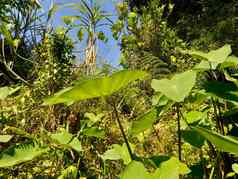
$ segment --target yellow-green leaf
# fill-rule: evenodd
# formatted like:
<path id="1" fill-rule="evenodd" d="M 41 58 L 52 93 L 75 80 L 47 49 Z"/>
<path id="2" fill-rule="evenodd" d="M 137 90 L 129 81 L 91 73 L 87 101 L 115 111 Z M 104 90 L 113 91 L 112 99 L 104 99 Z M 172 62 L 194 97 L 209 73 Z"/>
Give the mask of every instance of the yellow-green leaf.
<path id="1" fill-rule="evenodd" d="M 196 80 L 196 72 L 194 71 L 186 71 L 186 72 L 179 74 L 174 75 L 172 79 L 165 79 L 159 80 L 153 79 L 151 84 L 153 89 L 156 91 L 160 92 L 172 100 L 177 102 L 181 102 L 184 101 L 185 97 L 187 97 L 195 84 Z"/>
<path id="2" fill-rule="evenodd" d="M 81 83 L 75 85 L 75 86 L 67 88 L 57 93 L 53 96 L 49 98 L 44 101 L 44 104 L 51 105 L 61 103 L 68 103 L 99 97 L 106 96 L 108 96 L 126 86 L 130 83 L 136 80 L 143 79 L 148 75 L 146 72 L 140 71 L 134 71 L 125 70 L 118 72 L 113 74 L 113 75 L 95 79 L 84 81 Z"/>

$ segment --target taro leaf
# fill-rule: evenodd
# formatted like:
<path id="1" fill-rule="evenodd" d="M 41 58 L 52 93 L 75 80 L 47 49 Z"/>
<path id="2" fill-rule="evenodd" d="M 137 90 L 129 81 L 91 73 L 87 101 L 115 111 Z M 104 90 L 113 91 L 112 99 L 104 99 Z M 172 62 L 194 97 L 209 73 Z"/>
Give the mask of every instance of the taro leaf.
<path id="1" fill-rule="evenodd" d="M 152 128 L 153 123 L 157 120 L 157 111 L 156 109 L 152 109 L 150 110 L 146 113 L 141 116 L 139 116 L 139 118 L 135 121 L 132 123 L 131 133 L 132 135 L 136 135 L 150 128 Z"/>
<path id="2" fill-rule="evenodd" d="M 51 139 L 55 141 L 56 143 L 61 145 L 66 148 L 71 148 L 78 152 L 82 151 L 82 149 L 80 141 L 79 142 L 78 138 L 74 137 L 73 135 L 69 133 L 64 130 L 61 131 L 61 132 L 53 134 L 50 135 Z"/>
<path id="3" fill-rule="evenodd" d="M 33 160 L 35 158 L 43 154 L 44 153 L 48 152 L 48 150 L 50 149 L 41 147 L 37 144 L 29 143 L 31 144 L 19 144 L 21 145 L 12 146 L 8 149 L 4 151 L 0 154 L 0 168 L 4 168 L 9 167 L 22 163 Z"/>
<path id="4" fill-rule="evenodd" d="M 204 145 L 205 139 L 203 136 L 199 135 L 199 133 L 193 130 L 183 130 L 182 132 L 182 136 L 184 140 L 190 144 L 195 147 L 200 148 Z"/>
<path id="5" fill-rule="evenodd" d="M 49 98 L 44 101 L 44 104 L 49 105 L 53 105 L 53 104 L 73 102 L 99 97 L 106 96 L 108 96 L 126 86 L 130 83 L 136 80 L 141 80 L 145 78 L 148 74 L 146 72 L 140 71 L 136 71 L 122 70 L 124 71 L 117 72 L 110 76 L 83 81 L 83 82 L 71 87 L 57 93 L 53 96 Z"/>
<path id="6" fill-rule="evenodd" d="M 141 162 L 136 161 L 132 161 L 126 168 L 123 172 L 120 178 L 123 179 L 153 179 L 153 177 L 149 174 L 144 166 Z"/>
<path id="7" fill-rule="evenodd" d="M 234 83 L 230 82 L 212 81 L 207 81 L 204 85 L 204 87 L 207 93 L 211 94 L 213 96 L 221 98 L 225 100 L 231 101 L 234 102 L 238 102 L 238 88 Z"/>
<path id="8" fill-rule="evenodd" d="M 232 137 L 228 136 L 224 136 L 213 131 L 211 131 L 201 127 L 191 127 L 193 130 L 197 132 L 204 137 L 214 145 L 220 150 L 234 154 L 238 155 L 238 140 L 236 140 Z"/>
<path id="9" fill-rule="evenodd" d="M 10 135 L 0 135 L 0 143 L 5 143 L 9 142 L 12 138 L 14 136 Z"/>
<path id="10" fill-rule="evenodd" d="M 125 142 L 122 146 L 118 144 L 113 144 L 111 149 L 107 150 L 102 156 L 103 160 L 117 160 L 122 159 L 125 165 L 128 165 L 131 161 L 130 155 L 127 148 Z M 134 150 L 134 146 L 132 145 L 130 145 L 132 150 Z"/>
<path id="11" fill-rule="evenodd" d="M 196 80 L 196 72 L 192 71 L 186 71 L 186 72 L 179 74 L 175 75 L 171 80 L 167 79 L 157 80 L 153 79 L 152 82 L 152 88 L 156 91 L 160 92 L 172 100 L 177 102 L 181 102 L 184 101 L 185 97 L 187 97 L 195 84 Z"/>
<path id="12" fill-rule="evenodd" d="M 105 137 L 105 131 L 100 129 L 97 127 L 92 127 L 88 128 L 83 131 L 83 135 L 90 137 L 103 138 Z"/>
<path id="13" fill-rule="evenodd" d="M 207 60 L 210 62 L 216 63 L 218 64 L 223 63 L 232 52 L 231 47 L 231 46 L 227 44 L 222 47 L 216 50 L 211 50 L 211 51 L 207 53 L 199 51 L 192 51 L 194 50 L 187 51 L 187 53 L 200 59 Z"/>
<path id="14" fill-rule="evenodd" d="M 180 162 L 177 158 L 173 157 L 170 158 L 170 159 L 161 163 L 158 169 L 157 168 L 153 176 L 155 177 L 152 179 L 179 179 L 179 175 L 184 175 L 190 173 L 190 169 L 183 163 Z"/>

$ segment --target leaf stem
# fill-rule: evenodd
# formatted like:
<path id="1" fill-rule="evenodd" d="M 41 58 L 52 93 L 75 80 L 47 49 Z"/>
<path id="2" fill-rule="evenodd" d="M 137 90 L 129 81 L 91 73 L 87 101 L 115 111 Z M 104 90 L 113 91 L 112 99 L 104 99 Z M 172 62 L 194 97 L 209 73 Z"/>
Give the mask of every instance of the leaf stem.
<path id="1" fill-rule="evenodd" d="M 177 128 L 178 140 L 178 150 L 179 160 L 181 161 L 182 160 L 182 156 L 181 141 L 181 128 L 180 119 L 180 115 L 179 104 L 176 105 L 177 120 L 177 126 L 178 130 Z"/>
<path id="2" fill-rule="evenodd" d="M 115 111 L 115 116 L 121 132 L 127 147 L 127 149 L 129 153 L 131 160 L 135 159 L 134 158 L 130 145 L 125 133 L 123 127 L 119 118 L 119 116 L 115 103 L 113 103 L 114 113 Z"/>

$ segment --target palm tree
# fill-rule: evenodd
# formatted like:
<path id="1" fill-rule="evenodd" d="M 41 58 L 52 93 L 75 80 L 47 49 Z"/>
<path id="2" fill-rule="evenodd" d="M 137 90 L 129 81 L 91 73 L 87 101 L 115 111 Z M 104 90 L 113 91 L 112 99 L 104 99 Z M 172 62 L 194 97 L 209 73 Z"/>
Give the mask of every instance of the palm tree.
<path id="1" fill-rule="evenodd" d="M 73 16 L 74 19 L 79 20 L 80 23 L 76 25 L 80 28 L 79 29 L 78 36 L 80 40 L 82 40 L 85 33 L 87 46 L 85 50 L 84 49 L 85 55 L 84 64 L 86 67 L 86 74 L 90 74 L 94 73 L 96 67 L 97 51 L 97 41 L 100 40 L 106 42 L 107 40 L 104 33 L 99 30 L 103 27 L 112 25 L 112 20 L 111 22 L 110 15 L 106 11 L 102 10 L 101 5 L 92 0 L 86 2 L 85 0 L 80 0 L 82 1 L 78 4 L 71 5 L 70 7 L 76 10 L 80 14 L 77 16 Z"/>

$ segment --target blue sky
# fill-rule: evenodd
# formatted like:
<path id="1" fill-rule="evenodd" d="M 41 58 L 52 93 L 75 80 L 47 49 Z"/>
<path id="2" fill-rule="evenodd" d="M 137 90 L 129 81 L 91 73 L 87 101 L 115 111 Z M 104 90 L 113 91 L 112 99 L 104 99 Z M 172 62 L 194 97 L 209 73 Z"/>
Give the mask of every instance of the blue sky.
<path id="1" fill-rule="evenodd" d="M 114 66 L 117 66 L 119 62 L 120 54 L 120 49 L 118 45 L 117 46 L 117 41 L 114 40 L 111 33 L 110 29 L 104 28 L 103 30 L 108 38 L 109 39 L 107 43 L 106 44 L 101 42 L 98 43 L 98 62 L 101 63 L 108 63 Z M 52 22 L 54 27 L 64 26 L 64 24 L 62 20 L 62 16 L 66 16 L 75 15 L 77 14 L 77 12 L 70 9 L 64 8 L 60 8 L 55 15 Z M 114 0 L 115 1 L 109 0 L 99 0 L 97 1 L 101 3 L 103 10 L 104 10 L 111 13 L 113 15 L 112 18 L 113 21 L 117 19 L 116 14 L 115 5 L 117 1 L 119 2 L 119 0 Z M 41 2 L 46 12 L 49 8 L 52 2 L 57 3 L 55 4 L 74 3 L 80 2 L 80 0 L 45 0 Z M 70 34 L 74 41 L 78 41 L 76 35 L 77 31 L 76 29 L 69 33 Z M 79 43 L 76 47 L 75 51 L 76 50 L 81 50 L 85 48 L 85 43 L 80 43 L 78 40 Z M 78 58 L 80 58 L 80 54 L 77 54 Z"/>

